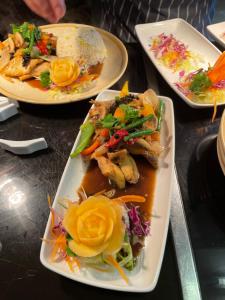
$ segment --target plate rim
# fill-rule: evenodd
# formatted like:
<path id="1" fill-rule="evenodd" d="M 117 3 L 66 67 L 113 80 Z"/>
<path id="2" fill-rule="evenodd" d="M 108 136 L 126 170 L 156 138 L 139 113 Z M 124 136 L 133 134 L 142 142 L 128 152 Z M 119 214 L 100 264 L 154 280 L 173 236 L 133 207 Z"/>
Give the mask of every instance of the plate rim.
<path id="1" fill-rule="evenodd" d="M 164 255 L 169 225 L 172 191 L 173 180 L 174 168 L 175 146 L 175 133 L 174 114 L 173 101 L 169 97 L 158 95 L 158 97 L 167 102 L 170 108 L 171 116 L 171 132 L 172 136 L 171 143 L 171 156 L 172 158 L 169 177 L 170 179 L 168 191 L 168 208 L 165 217 L 165 223 L 164 227 L 159 259 L 155 274 L 154 279 L 148 287 L 142 288 L 138 288 L 134 286 L 119 286 L 113 285 L 107 286 L 107 281 L 104 286 L 101 286 L 101 282 L 96 281 L 85 278 L 85 280 L 78 278 L 73 278 L 73 273 L 65 272 L 54 267 L 54 265 L 49 263 L 46 259 L 44 255 L 44 251 L 46 244 L 42 241 L 40 253 L 40 260 L 43 266 L 52 271 L 60 275 L 79 282 L 104 289 L 121 291 L 122 292 L 134 292 L 141 293 L 148 292 L 152 291 L 155 287 L 158 281 L 159 276 Z M 59 192 L 64 180 L 65 174 L 70 162 L 71 158 L 69 157 L 66 164 L 64 169 L 53 201 L 53 205 L 56 205 L 57 200 L 59 196 Z M 46 236 L 49 230 L 51 219 L 49 214 L 44 233 L 44 237 Z M 117 90 L 108 89 L 98 94 L 97 99 L 98 99 L 106 92 L 120 92 Z M 80 130 L 77 136 L 76 136 L 74 144 L 71 151 L 72 152 L 76 146 L 79 140 L 80 134 Z M 86 116 L 83 121 L 84 122 L 88 117 L 88 112 Z M 132 92 L 130 93 L 135 94 L 140 94 L 138 93 Z"/>
<path id="2" fill-rule="evenodd" d="M 173 19 L 172 19 L 156 22 L 140 24 L 135 25 L 135 30 L 139 41 L 150 60 L 153 63 L 157 70 L 161 75 L 167 83 L 178 95 L 187 104 L 191 107 L 196 109 L 209 108 L 213 107 L 215 105 L 213 104 L 197 103 L 192 101 L 183 95 L 171 82 L 166 79 L 163 73 L 159 70 L 158 65 L 156 60 L 151 58 L 146 46 L 140 37 L 139 32 L 140 28 L 147 27 L 151 24 L 153 27 L 166 24 L 169 23 L 182 23 L 186 26 L 192 30 L 211 47 L 218 52 L 219 56 L 222 52 L 215 46 L 203 35 L 196 29 L 190 24 L 183 19 L 181 18 L 175 18 Z M 224 103 L 218 103 L 217 106 L 225 105 L 225 101 Z"/>
<path id="3" fill-rule="evenodd" d="M 223 22 L 219 22 L 212 24 L 206 26 L 207 30 L 214 39 L 215 37 L 215 39 L 221 46 L 225 47 L 225 42 L 221 37 L 216 34 L 215 33 L 213 29 L 215 28 L 213 27 L 215 27 L 221 24 L 221 25 L 224 24 L 225 26 L 225 21 L 221 21 Z"/>
<path id="4" fill-rule="evenodd" d="M 66 101 L 61 99 L 57 100 L 52 99 L 51 101 L 45 102 L 42 99 L 39 103 L 35 100 L 29 100 L 29 97 L 23 97 L 19 95 L 15 95 L 10 92 L 6 90 L 0 86 L 0 93 L 5 96 L 12 99 L 20 101 L 26 103 L 38 105 L 60 105 L 70 103 L 74 103 L 80 101 L 82 101 L 95 96 L 110 88 L 112 86 L 122 77 L 127 68 L 128 62 L 128 55 L 127 50 L 124 44 L 118 37 L 111 33 L 103 29 L 93 26 L 84 24 L 74 23 L 58 23 L 56 24 L 49 24 L 38 26 L 42 29 L 46 29 L 60 27 L 85 27 L 92 28 L 104 35 L 108 37 L 116 43 L 122 51 L 123 53 L 123 62 L 121 70 L 118 76 L 117 76 L 109 83 L 97 91 L 83 97 L 82 96 L 74 100 L 72 99 L 66 100 Z"/>

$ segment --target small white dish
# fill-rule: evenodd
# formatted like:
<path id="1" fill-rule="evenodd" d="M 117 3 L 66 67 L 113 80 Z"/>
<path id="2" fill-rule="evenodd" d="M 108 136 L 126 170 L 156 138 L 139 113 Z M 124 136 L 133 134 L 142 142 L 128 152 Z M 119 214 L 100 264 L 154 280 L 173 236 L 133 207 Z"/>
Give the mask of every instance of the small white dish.
<path id="1" fill-rule="evenodd" d="M 21 141 L 14 141 L 10 140 L 0 139 L 0 147 L 6 150 L 18 155 L 22 155 L 31 154 L 37 151 L 45 149 L 48 147 L 46 140 L 43 138 L 39 138 L 37 139 Z"/>
<path id="2" fill-rule="evenodd" d="M 207 29 L 208 31 L 212 36 L 221 46 L 225 48 L 225 22 L 219 22 L 221 23 L 212 24 L 207 26 Z M 222 37 L 223 35 L 224 33 L 224 38 Z"/>
<path id="3" fill-rule="evenodd" d="M 117 274 L 99 274 L 100 272 L 87 269 L 71 272 L 65 262 L 50 262 L 49 256 L 50 256 L 51 247 L 43 241 L 41 246 L 40 259 L 43 265 L 47 268 L 57 273 L 73 280 L 97 287 L 114 290 L 134 292 L 148 292 L 154 289 L 156 285 L 160 271 L 164 252 L 167 235 L 170 214 L 172 178 L 174 169 L 174 145 L 175 141 L 174 120 L 173 103 L 169 98 L 159 96 L 165 103 L 165 115 L 162 124 L 161 134 L 162 138 L 162 144 L 165 145 L 167 150 L 162 158 L 162 167 L 158 169 L 155 189 L 153 207 L 153 213 L 159 217 L 151 219 L 151 235 L 146 239 L 140 260 L 134 271 L 127 273 L 130 283 L 128 286 Z M 53 203 L 53 208 L 62 216 L 64 212 L 62 207 L 58 205 L 58 201 L 63 198 L 70 199 L 76 201 L 78 197 L 74 193 L 80 185 L 87 168 L 87 166 L 82 160 L 79 155 L 74 159 L 69 158 L 63 174 Z M 98 95 L 97 101 L 110 100 L 119 95 L 119 91 L 107 90 Z M 50 238 L 50 230 L 51 218 L 49 217 L 44 235 L 44 239 Z M 79 132 L 72 150 L 74 151 L 79 140 L 80 134 Z"/>
<path id="4" fill-rule="evenodd" d="M 168 34 L 172 34 L 180 41 L 187 45 L 189 50 L 195 53 L 200 55 L 204 59 L 204 63 L 200 66 L 206 69 L 208 68 L 208 64 L 213 65 L 221 53 L 216 47 L 199 32 L 188 23 L 182 19 L 178 18 L 159 22 L 144 24 L 139 24 L 135 26 L 136 33 L 141 44 L 148 56 L 152 61 L 155 66 L 173 90 L 190 106 L 194 108 L 200 108 L 213 107 L 213 104 L 202 104 L 194 102 L 189 99 L 182 93 L 178 89 L 174 84 L 179 81 L 179 72 L 175 73 L 158 62 L 153 53 L 150 51 L 149 46 L 151 38 L 158 35 L 162 33 Z M 224 105 L 225 103 L 221 103 L 217 105 Z"/>

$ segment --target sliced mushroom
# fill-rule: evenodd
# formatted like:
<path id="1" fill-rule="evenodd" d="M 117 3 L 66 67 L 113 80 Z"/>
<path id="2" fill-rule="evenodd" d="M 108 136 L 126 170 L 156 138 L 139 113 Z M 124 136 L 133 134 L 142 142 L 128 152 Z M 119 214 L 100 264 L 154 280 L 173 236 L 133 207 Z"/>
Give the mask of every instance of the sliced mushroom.
<path id="1" fill-rule="evenodd" d="M 108 159 L 102 156 L 100 157 L 96 157 L 96 159 L 98 163 L 98 165 L 103 175 L 107 177 L 113 182 L 116 184 L 119 189 L 121 189 L 125 188 L 125 178 L 123 173 L 119 167 Z"/>
<path id="2" fill-rule="evenodd" d="M 108 153 L 108 155 L 109 159 L 115 161 L 113 162 L 118 163 L 123 173 L 126 180 L 127 181 L 130 183 L 135 184 L 138 182 L 140 175 L 136 164 L 134 159 L 129 155 L 126 149 L 125 149 L 112 153 Z"/>

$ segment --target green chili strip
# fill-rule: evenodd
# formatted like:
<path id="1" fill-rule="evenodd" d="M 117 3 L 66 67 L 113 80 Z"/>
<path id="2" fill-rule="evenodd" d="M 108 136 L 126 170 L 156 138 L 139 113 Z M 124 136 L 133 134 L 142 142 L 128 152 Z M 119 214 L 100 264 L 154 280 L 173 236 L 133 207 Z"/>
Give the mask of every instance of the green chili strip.
<path id="1" fill-rule="evenodd" d="M 75 150 L 70 156 L 72 158 L 76 157 L 79 153 L 83 151 L 89 144 L 92 136 L 95 130 L 94 126 L 90 121 L 86 121 L 80 128 L 81 130 L 81 134 L 79 142 Z"/>
<path id="2" fill-rule="evenodd" d="M 162 120 L 163 115 L 165 106 L 164 102 L 161 100 L 159 102 L 159 107 L 157 115 L 158 119 L 157 129 L 155 130 L 159 131 L 161 130 L 161 126 Z"/>
<path id="3" fill-rule="evenodd" d="M 137 120 L 124 127 L 123 129 L 128 130 L 135 128 L 141 125 L 147 121 L 152 119 L 154 116 L 155 115 L 151 114 L 147 116 Z"/>
<path id="4" fill-rule="evenodd" d="M 149 135 L 154 133 L 154 131 L 150 129 L 146 129 L 148 130 L 142 130 L 131 133 L 127 136 L 124 137 L 124 140 L 125 142 L 133 138 L 139 137 L 145 135 Z"/>

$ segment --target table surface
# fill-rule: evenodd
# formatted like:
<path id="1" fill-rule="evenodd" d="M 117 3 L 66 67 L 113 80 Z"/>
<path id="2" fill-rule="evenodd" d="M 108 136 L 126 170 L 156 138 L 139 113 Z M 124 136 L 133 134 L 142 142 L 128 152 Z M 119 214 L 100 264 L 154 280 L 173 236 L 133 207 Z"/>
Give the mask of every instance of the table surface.
<path id="1" fill-rule="evenodd" d="M 99 299 L 115 299 L 121 295 L 117 292 L 109 291 L 84 285 L 62 277 L 44 268 L 41 264 L 39 258 L 41 242 L 49 213 L 46 195 L 54 196 L 67 160 L 80 126 L 90 106 L 89 102 L 85 100 L 80 102 L 57 106 L 42 106 L 20 103 L 20 114 L 13 117 L 0 125 L 0 137 L 15 140 L 23 140 L 44 137 L 49 145 L 49 149 L 27 156 L 17 156 L 0 149 L 0 262 L 0 299 L 16 299 L 19 294 L 20 299 L 59 299 L 73 299 L 82 295 L 83 297 L 91 295 Z M 182 299 L 180 284 L 172 238 L 170 229 L 169 231 L 163 263 L 157 286 L 153 292 L 142 295 L 143 299 L 166 299 L 169 291 L 171 299 Z M 143 52 L 137 44 L 127 45 L 129 57 L 129 64 L 126 72 L 121 79 L 113 88 L 120 89 L 124 81 L 128 78 L 130 85 L 130 90 L 137 92 L 142 92 L 148 88 L 144 65 Z M 124 293 L 123 298 L 139 299 L 140 295 Z"/>
<path id="2" fill-rule="evenodd" d="M 0 271 L 0 299 L 13 299 L 17 297 L 25 299 L 53 299 L 73 299 L 81 295 L 85 297 L 91 295 L 99 299 L 115 299 L 121 295 L 117 292 L 104 290 L 84 285 L 62 277 L 46 269 L 41 265 L 39 257 L 41 242 L 49 213 L 46 197 L 48 193 L 54 196 L 70 152 L 80 126 L 90 106 L 87 100 L 71 104 L 56 106 L 39 106 L 22 103 L 20 105 L 20 114 L 8 120 L 0 125 L 0 137 L 15 140 L 21 140 L 44 137 L 49 145 L 49 149 L 27 156 L 17 156 L 0 149 Z M 211 134 L 217 133 L 220 119 L 223 108 L 218 109 L 217 117 L 214 123 L 210 122 L 212 113 L 211 109 L 196 110 L 189 107 L 173 92 L 157 72 L 153 72 L 150 77 L 155 81 L 159 83 L 158 88 L 160 94 L 170 97 L 173 101 L 175 112 L 176 142 L 176 164 L 180 186 L 185 208 L 203 296 L 204 299 L 223 299 L 225 293 L 223 289 L 215 283 L 215 279 L 223 279 L 224 269 L 221 264 L 225 257 L 224 232 L 212 216 L 210 208 L 206 202 L 200 200 L 200 205 L 193 205 L 193 199 L 197 200 L 195 195 L 191 195 L 196 178 L 197 165 L 191 163 L 196 147 L 203 138 Z M 180 284 L 171 232 L 170 228 L 169 230 L 164 258 L 157 286 L 153 292 L 142 295 L 143 299 L 167 299 L 169 294 L 170 299 L 182 299 Z M 147 79 L 144 63 L 144 55 L 139 45 L 130 43 L 127 47 L 129 58 L 129 62 L 127 70 L 121 80 L 112 88 L 120 89 L 124 81 L 128 79 L 131 91 L 142 92 L 147 89 L 149 83 Z M 124 293 L 123 298 L 139 299 L 140 295 Z M 208 219 L 210 226 L 204 227 Z M 206 267 L 206 258 L 210 262 Z M 217 242 L 213 240 L 215 234 Z M 209 234 L 203 229 L 209 230 Z"/>

